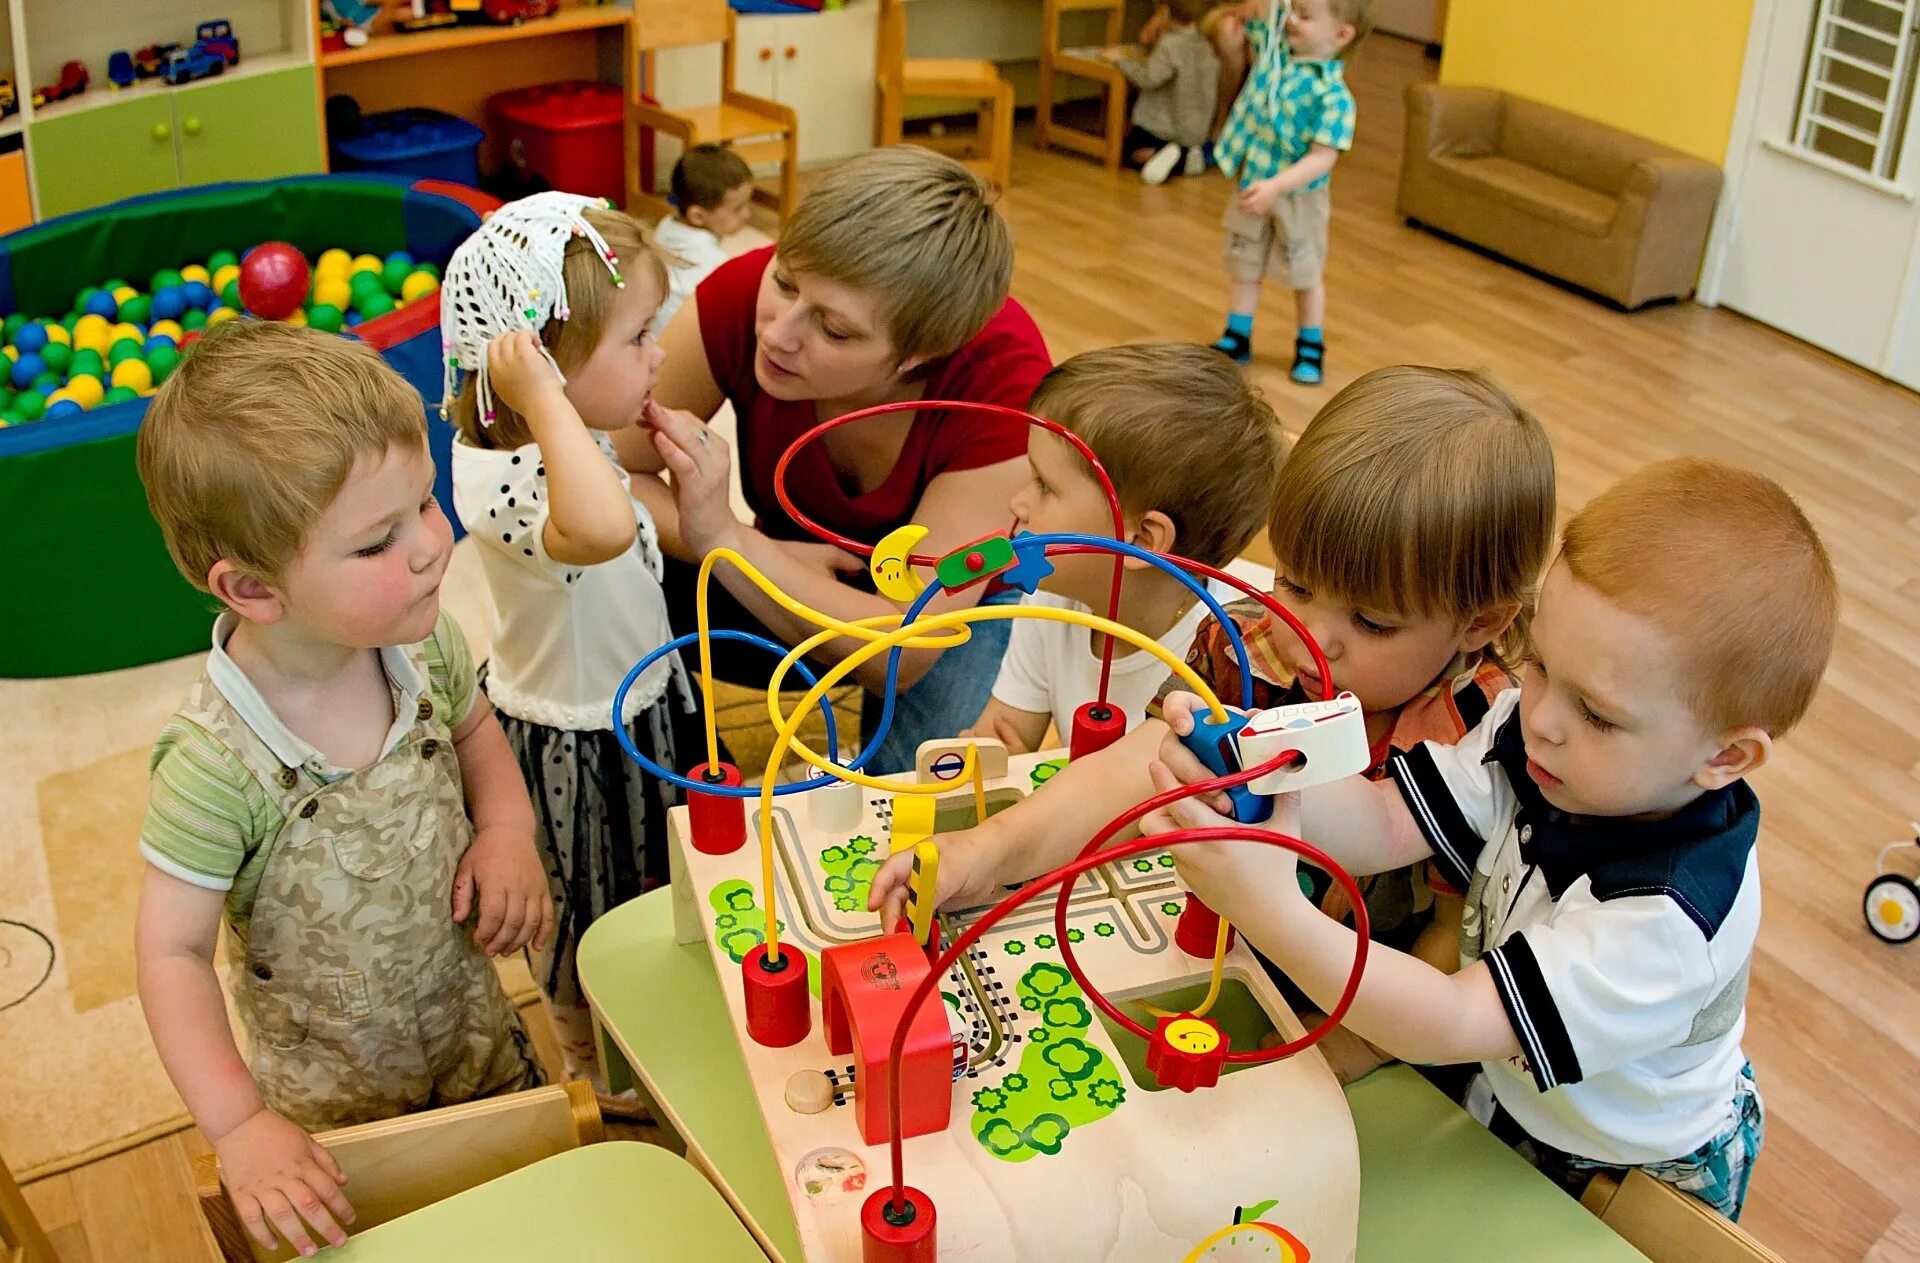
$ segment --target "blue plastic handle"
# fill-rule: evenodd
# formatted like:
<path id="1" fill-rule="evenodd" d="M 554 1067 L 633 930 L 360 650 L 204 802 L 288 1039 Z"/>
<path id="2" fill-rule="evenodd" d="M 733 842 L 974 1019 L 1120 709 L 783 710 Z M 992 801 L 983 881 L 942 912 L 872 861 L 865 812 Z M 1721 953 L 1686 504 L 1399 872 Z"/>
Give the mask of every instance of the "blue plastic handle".
<path id="1" fill-rule="evenodd" d="M 1225 721 L 1215 721 L 1202 714 L 1195 714 L 1193 730 L 1182 738 L 1182 742 L 1214 775 L 1225 775 L 1242 769 L 1231 739 L 1250 721 L 1251 716 L 1230 711 Z M 1260 795 L 1244 785 L 1226 790 L 1234 819 L 1242 823 L 1260 823 L 1271 817 L 1274 808 L 1271 796 Z"/>

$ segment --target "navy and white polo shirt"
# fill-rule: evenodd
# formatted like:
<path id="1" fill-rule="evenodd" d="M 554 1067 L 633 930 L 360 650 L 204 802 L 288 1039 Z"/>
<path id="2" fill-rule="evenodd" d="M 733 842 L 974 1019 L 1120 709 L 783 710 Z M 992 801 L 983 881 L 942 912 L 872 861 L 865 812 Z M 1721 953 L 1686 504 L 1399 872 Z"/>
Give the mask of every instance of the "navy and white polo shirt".
<path id="1" fill-rule="evenodd" d="M 1624 1167 L 1674 1159 L 1715 1138 L 1732 1122 L 1749 965 L 1761 911 L 1756 849 L 1759 803 L 1744 781 L 1702 796 L 1673 816 L 1653 823 L 1577 818 L 1552 807 L 1526 772 L 1516 688 L 1496 698 L 1486 718 L 1455 747 L 1424 743 L 1394 759 L 1389 769 L 1446 875 L 1467 892 L 1461 944 L 1463 965 L 1486 961 L 1524 1055 L 1482 1067 L 1499 1103 L 1531 1136 L 1573 1155 Z"/>

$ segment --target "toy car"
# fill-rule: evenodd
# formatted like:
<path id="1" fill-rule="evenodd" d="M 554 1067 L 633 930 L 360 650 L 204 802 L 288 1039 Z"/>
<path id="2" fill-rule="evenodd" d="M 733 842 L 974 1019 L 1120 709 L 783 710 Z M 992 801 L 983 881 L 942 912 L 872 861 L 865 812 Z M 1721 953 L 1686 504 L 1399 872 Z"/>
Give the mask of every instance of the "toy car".
<path id="1" fill-rule="evenodd" d="M 1908 846 L 1920 847 L 1920 822 L 1910 823 L 1915 835 L 1912 843 L 1895 843 L 1880 851 L 1877 866 L 1879 875 L 1868 884 L 1863 899 L 1863 914 L 1871 932 L 1883 941 L 1896 944 L 1908 942 L 1920 935 L 1920 883 L 1902 874 L 1887 872 L 1885 865 L 1888 854 Z"/>
<path id="2" fill-rule="evenodd" d="M 63 64 L 57 81 L 53 84 L 36 90 L 32 101 L 36 108 L 85 92 L 90 82 L 90 75 L 84 63 L 77 60 L 71 60 Z"/>
<path id="3" fill-rule="evenodd" d="M 0 117 L 10 116 L 19 110 L 17 94 L 10 76 L 0 75 Z"/>
<path id="4" fill-rule="evenodd" d="M 117 50 L 110 55 L 107 71 L 107 78 L 116 88 L 123 88 L 131 85 L 135 81 L 136 75 L 132 54 L 125 50 Z"/>
<path id="5" fill-rule="evenodd" d="M 232 33 L 230 23 L 225 20 L 216 20 L 201 23 L 197 28 L 195 47 L 222 57 L 226 65 L 237 65 L 239 61 L 239 47 L 237 39 Z"/>
<path id="6" fill-rule="evenodd" d="M 450 0 L 449 7 L 459 20 L 467 22 L 484 22 L 501 25 L 517 25 L 526 20 L 548 16 L 558 8 L 557 0 Z"/>
<path id="7" fill-rule="evenodd" d="M 136 77 L 147 78 L 158 76 L 171 53 L 180 47 L 177 43 L 165 42 L 143 47 L 133 54 Z"/>
<path id="8" fill-rule="evenodd" d="M 160 73 L 167 83 L 175 85 L 224 73 L 227 63 L 219 56 L 196 46 L 183 49 L 176 48 L 168 57 Z"/>

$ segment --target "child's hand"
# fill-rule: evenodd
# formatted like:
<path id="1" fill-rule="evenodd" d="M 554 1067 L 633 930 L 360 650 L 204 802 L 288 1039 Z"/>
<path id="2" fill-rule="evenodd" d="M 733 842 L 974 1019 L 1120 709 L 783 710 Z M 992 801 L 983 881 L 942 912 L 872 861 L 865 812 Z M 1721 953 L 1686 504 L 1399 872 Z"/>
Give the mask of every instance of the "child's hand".
<path id="1" fill-rule="evenodd" d="M 1285 183 L 1277 176 L 1255 182 L 1240 191 L 1237 203 L 1240 210 L 1251 215 L 1267 215 L 1286 190 Z"/>
<path id="2" fill-rule="evenodd" d="M 453 890 L 452 915 L 456 923 L 465 921 L 477 902 L 479 913 L 473 937 L 491 957 L 513 952 L 530 943 L 538 950 L 544 947 L 553 928 L 554 912 L 547 876 L 529 836 L 504 829 L 479 829 L 457 869 Z"/>
<path id="3" fill-rule="evenodd" d="M 997 898 L 1001 889 L 979 839 L 971 829 L 939 838 L 940 860 L 936 878 L 935 907 L 975 907 Z M 892 855 L 872 877 L 867 907 L 879 913 L 883 932 L 889 931 L 904 917 L 913 857 L 911 850 Z"/>
<path id="4" fill-rule="evenodd" d="M 487 377 L 492 391 L 505 403 L 523 416 L 536 412 L 540 403 L 553 395 L 564 399 L 564 388 L 552 365 L 543 354 L 538 336 L 528 331 L 517 331 L 500 336 L 489 343 L 487 351 Z"/>
<path id="5" fill-rule="evenodd" d="M 236 1210 L 252 1237 L 265 1249 L 276 1248 L 275 1230 L 304 1257 L 315 1255 L 317 1248 L 307 1226 L 329 1244 L 342 1245 L 347 1239 L 341 1224 L 354 1223 L 355 1211 L 339 1188 L 347 1179 L 326 1149 L 290 1120 L 263 1108 L 214 1142 L 222 1181 Z"/>
<path id="6" fill-rule="evenodd" d="M 1196 755 L 1183 744 L 1182 739 L 1194 730 L 1195 714 L 1209 710 L 1204 700 L 1189 692 L 1173 692 L 1162 702 L 1162 716 L 1168 727 L 1168 733 L 1162 738 L 1158 752 L 1158 762 L 1170 770 L 1178 785 L 1190 785 L 1214 778 L 1217 774 L 1206 767 Z M 1219 791 L 1192 799 L 1231 821 L 1231 802 L 1224 791 Z M 1142 820 L 1142 825 L 1155 816 L 1157 812 Z"/>
<path id="7" fill-rule="evenodd" d="M 1172 846 L 1177 873 L 1187 888 L 1222 916 L 1237 921 L 1242 909 L 1251 906 L 1269 906 L 1290 895 L 1298 896 L 1297 857 L 1291 850 L 1256 843 L 1223 841 Z M 1274 816 L 1259 826 L 1239 824 L 1196 798 L 1181 799 L 1146 816 L 1141 822 L 1142 835 L 1158 835 L 1186 829 L 1237 828 L 1297 834 L 1298 795 L 1290 794 L 1276 796 Z M 1148 769 L 1157 794 L 1194 782 L 1180 780 L 1163 761 L 1155 760 Z"/>

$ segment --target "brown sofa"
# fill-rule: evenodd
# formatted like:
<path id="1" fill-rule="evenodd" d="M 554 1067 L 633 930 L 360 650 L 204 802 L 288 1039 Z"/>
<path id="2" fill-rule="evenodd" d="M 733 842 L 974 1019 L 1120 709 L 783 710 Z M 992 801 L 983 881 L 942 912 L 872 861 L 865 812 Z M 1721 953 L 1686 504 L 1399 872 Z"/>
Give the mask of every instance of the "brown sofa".
<path id="1" fill-rule="evenodd" d="M 1492 89 L 1422 83 L 1410 86 L 1398 210 L 1408 221 L 1449 234 L 1633 309 L 1654 300 L 1690 295 L 1695 285 L 1721 181 L 1720 170 L 1708 162 L 1540 103 Z"/>

